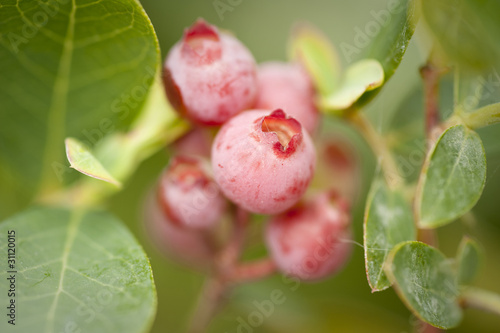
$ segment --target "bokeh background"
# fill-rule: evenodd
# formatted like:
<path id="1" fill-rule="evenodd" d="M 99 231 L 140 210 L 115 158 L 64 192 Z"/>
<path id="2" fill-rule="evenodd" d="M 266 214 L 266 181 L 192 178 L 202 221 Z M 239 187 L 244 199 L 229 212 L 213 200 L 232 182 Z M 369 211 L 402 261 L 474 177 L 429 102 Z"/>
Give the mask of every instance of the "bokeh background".
<path id="1" fill-rule="evenodd" d="M 253 328 L 253 332 L 385 332 L 411 332 L 416 321 L 392 290 L 372 294 L 366 280 L 362 246 L 355 246 L 350 263 L 340 274 L 323 282 L 312 284 L 302 284 L 293 292 L 288 284 L 284 283 L 281 275 L 235 288 L 224 310 L 216 316 L 209 331 L 218 333 L 237 332 L 238 318 L 247 319 L 248 314 L 256 310 L 253 302 L 266 300 L 274 289 L 282 290 L 286 298 L 284 304 L 278 305 L 272 315 L 266 318 L 261 326 Z M 163 59 L 171 46 L 181 37 L 184 29 L 200 17 L 222 28 L 232 31 L 253 53 L 258 62 L 286 59 L 286 48 L 290 30 L 295 23 L 303 21 L 311 22 L 325 32 L 335 45 L 345 42 L 352 45 L 356 34 L 356 28 L 364 29 L 366 23 L 374 19 L 371 12 L 387 8 L 387 0 L 360 0 L 344 1 L 312 0 L 308 1 L 288 0 L 219 0 L 232 9 L 219 16 L 212 0 L 161 1 L 155 0 L 141 0 L 152 21 L 159 38 Z M 143 199 L 168 161 L 168 151 L 162 151 L 146 161 L 127 185 L 124 191 L 116 195 L 110 202 L 111 210 L 122 219 L 137 236 L 151 258 L 159 300 L 158 313 L 152 332 L 184 332 L 204 279 L 202 275 L 169 260 L 156 250 L 146 235 L 141 220 L 141 210 Z M 398 154 L 398 160 L 403 163 L 421 152 L 423 140 L 421 84 L 417 69 L 425 62 L 429 41 L 424 27 L 420 24 L 399 70 L 366 112 L 379 129 L 388 136 Z M 500 190 L 500 126 L 493 126 L 480 131 L 485 144 L 489 168 L 486 186 L 483 196 L 471 215 L 438 230 L 439 246 L 448 257 L 454 256 L 463 233 L 475 237 L 483 245 L 485 256 L 476 285 L 500 293 L 500 225 L 498 210 Z M 335 121 L 324 121 L 323 130 L 340 132 L 351 141 L 359 154 L 362 167 L 362 188 L 359 198 L 353 205 L 353 221 L 356 241 L 362 245 L 362 227 L 364 203 L 377 161 L 362 139 L 348 125 Z M 499 332 L 500 318 L 474 310 L 466 310 L 462 326 L 449 332 Z M 255 223 L 252 228 L 248 257 L 260 255 L 265 252 L 258 236 L 263 224 Z M 442 113 L 450 113 L 452 100 L 450 85 L 444 82 L 442 92 Z M 409 173 L 414 179 L 418 174 L 418 165 Z M 500 96 L 500 89 L 495 86 L 493 96 Z M 342 62 L 347 62 L 341 52 Z"/>

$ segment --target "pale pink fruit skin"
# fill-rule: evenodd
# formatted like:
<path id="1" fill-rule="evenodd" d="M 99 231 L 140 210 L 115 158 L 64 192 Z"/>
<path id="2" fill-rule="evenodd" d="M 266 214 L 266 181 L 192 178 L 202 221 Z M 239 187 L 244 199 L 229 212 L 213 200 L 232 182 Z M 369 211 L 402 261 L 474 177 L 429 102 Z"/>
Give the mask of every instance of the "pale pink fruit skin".
<path id="1" fill-rule="evenodd" d="M 227 207 L 227 203 L 218 187 L 209 174 L 209 165 L 200 158 L 193 156 L 178 155 L 172 159 L 169 166 L 163 173 L 159 182 L 157 195 L 161 206 L 171 222 L 176 224 L 181 227 L 206 229 L 213 228 L 221 219 Z M 174 172 L 180 168 L 184 168 L 182 171 Z M 186 166 L 189 167 L 188 171 L 185 170 Z"/>
<path id="2" fill-rule="evenodd" d="M 254 105 L 257 91 L 256 64 L 251 52 L 237 39 L 233 36 L 219 31 L 216 27 L 207 24 L 199 19 L 190 29 L 195 29 L 197 25 L 203 24 L 217 35 L 220 40 L 216 41 L 209 39 L 199 39 L 201 49 L 196 51 L 189 51 L 189 47 L 185 45 L 187 30 L 184 38 L 172 47 L 165 62 L 165 83 L 169 99 L 174 107 L 194 122 L 204 125 L 220 125 L 239 112 L 250 108 Z M 212 52 L 210 56 L 206 58 L 206 52 Z M 220 56 L 211 56 L 218 53 L 220 49 Z"/>
<path id="3" fill-rule="evenodd" d="M 324 193 L 315 198 L 284 213 L 274 217 L 269 222 L 265 231 L 266 243 L 271 256 L 280 270 L 287 275 L 299 278 L 304 281 L 315 281 L 331 276 L 340 270 L 350 257 L 352 246 L 350 242 L 352 238 L 348 208 L 346 202 L 336 199 L 334 206 L 330 202 L 330 194 Z"/>
<path id="4" fill-rule="evenodd" d="M 146 199 L 144 207 L 144 226 L 148 235 L 155 245 L 164 255 L 177 262 L 197 269 L 208 270 L 212 265 L 217 250 L 208 242 L 207 237 L 203 230 L 183 228 L 179 227 L 168 218 L 160 206 L 156 193 L 151 193 Z"/>
<path id="5" fill-rule="evenodd" d="M 307 132 L 295 121 L 299 127 L 300 135 L 297 134 L 297 144 L 285 153 L 281 153 L 276 147 L 281 145 L 275 132 L 263 132 L 261 129 L 263 117 L 270 115 L 272 111 L 264 110 L 251 110 L 239 114 L 223 125 L 216 137 L 212 149 L 212 168 L 215 179 L 225 196 L 238 205 L 250 212 L 264 214 L 274 214 L 282 212 L 292 206 L 302 197 L 310 182 L 314 172 L 316 161 L 316 155 L 313 144 Z"/>
<path id="6" fill-rule="evenodd" d="M 259 65 L 257 71 L 258 92 L 255 107 L 257 109 L 273 109 L 280 108 L 286 111 L 288 115 L 298 120 L 305 128 L 309 133 L 313 133 L 317 127 L 320 115 L 314 103 L 315 93 L 312 82 L 304 69 L 299 64 L 279 62 L 267 62 Z"/>

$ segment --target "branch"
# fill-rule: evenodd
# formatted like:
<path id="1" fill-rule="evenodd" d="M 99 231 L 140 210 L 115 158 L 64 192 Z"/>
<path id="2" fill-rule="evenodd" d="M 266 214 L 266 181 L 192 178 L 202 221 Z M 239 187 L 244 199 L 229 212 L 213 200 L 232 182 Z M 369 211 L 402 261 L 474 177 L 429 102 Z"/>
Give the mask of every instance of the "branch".
<path id="1" fill-rule="evenodd" d="M 461 302 L 464 308 L 465 307 L 473 308 L 488 312 L 493 313 L 500 316 L 500 295 L 489 291 L 471 287 L 466 289 L 462 293 L 461 298 Z"/>
<path id="2" fill-rule="evenodd" d="M 233 283 L 241 283 L 246 282 L 253 281 L 264 278 L 276 272 L 276 265 L 274 261 L 270 258 L 267 257 L 262 259 L 256 260 L 252 262 L 241 264 L 238 266 L 234 267 L 233 271 L 229 275 L 227 279 Z"/>
<path id="3" fill-rule="evenodd" d="M 233 233 L 228 243 L 223 250 L 222 250 L 216 263 L 219 271 L 226 273 L 235 265 L 241 254 L 244 245 L 247 226 L 249 221 L 249 213 L 243 209 L 239 207 L 237 207 Z"/>
<path id="4" fill-rule="evenodd" d="M 191 318 L 190 326 L 187 331 L 189 333 L 198 333 L 205 332 L 213 317 L 223 304 L 227 293 L 231 287 L 238 283 L 251 281 L 263 278 L 268 276 L 275 272 L 276 268 L 275 264 L 270 258 L 266 258 L 243 264 L 237 264 L 241 255 L 245 241 L 246 232 L 250 214 L 238 206 L 236 213 L 233 232 L 229 241 L 218 255 L 215 261 L 215 269 L 213 275 L 208 277 L 200 295 L 196 308 Z"/>
<path id="5" fill-rule="evenodd" d="M 423 80 L 424 88 L 425 112 L 425 126 L 426 134 L 427 138 L 431 138 L 433 131 L 437 126 L 440 122 L 439 107 L 439 85 L 440 77 L 443 73 L 430 61 L 428 61 L 427 64 L 420 69 L 420 74 Z"/>
<path id="6" fill-rule="evenodd" d="M 494 124 L 500 122 L 500 102 L 495 104 L 491 104 L 478 109 L 473 112 L 469 113 L 465 113 L 461 115 L 462 119 L 467 126 L 473 129 L 479 128 Z"/>
<path id="7" fill-rule="evenodd" d="M 380 159 L 381 166 L 388 185 L 392 188 L 398 187 L 403 181 L 396 163 L 383 137 L 375 129 L 366 117 L 358 112 L 353 112 L 349 118 L 351 122 L 359 131 L 363 135 L 365 140 L 371 148 L 377 159 Z"/>
<path id="8" fill-rule="evenodd" d="M 191 318 L 190 326 L 187 330 L 188 333 L 200 333 L 205 332 L 212 318 L 222 305 L 226 288 L 225 282 L 218 276 L 208 278 L 203 287 L 194 312 Z"/>
<path id="9" fill-rule="evenodd" d="M 194 312 L 191 318 L 190 326 L 187 331 L 190 333 L 200 333 L 205 331 L 214 315 L 221 306 L 223 301 L 223 296 L 227 291 L 229 282 L 227 278 L 228 273 L 232 271 L 241 254 L 245 239 L 246 229 L 249 219 L 249 213 L 241 208 L 237 206 L 233 232 L 229 241 L 225 247 L 220 252 L 215 260 L 215 269 L 213 275 L 208 278 L 203 288 Z"/>

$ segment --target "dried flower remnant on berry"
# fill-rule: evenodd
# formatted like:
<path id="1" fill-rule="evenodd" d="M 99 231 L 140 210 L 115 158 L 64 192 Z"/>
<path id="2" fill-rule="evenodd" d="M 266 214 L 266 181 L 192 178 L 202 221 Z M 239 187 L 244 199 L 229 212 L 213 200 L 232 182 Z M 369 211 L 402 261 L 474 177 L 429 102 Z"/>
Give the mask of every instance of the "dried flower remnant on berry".
<path id="1" fill-rule="evenodd" d="M 183 39 L 173 46 L 168 55 L 164 67 L 164 81 L 167 95 L 171 104 L 176 110 L 195 123 L 202 125 L 220 125 L 236 114 L 253 106 L 255 102 L 257 89 L 256 64 L 252 55 L 244 45 L 231 35 L 220 31 L 214 26 L 200 19 L 184 32 Z"/>
<path id="2" fill-rule="evenodd" d="M 240 114 L 224 124 L 215 139 L 212 148 L 212 166 L 214 173 L 214 177 L 223 192 L 229 199 L 251 212 L 265 214 L 276 214 L 289 208 L 297 202 L 305 192 L 315 171 L 316 156 L 313 144 L 309 135 L 295 119 L 288 117 L 283 110 L 276 110 L 271 112 L 266 110 L 250 110 Z"/>
<path id="3" fill-rule="evenodd" d="M 226 201 L 216 184 L 209 175 L 207 167 L 202 159 L 192 156 L 184 156 L 180 155 L 173 158 L 170 164 L 161 177 L 158 189 L 158 199 L 162 208 L 171 221 L 181 227 L 196 228 L 212 228 L 219 222 L 226 208 Z"/>

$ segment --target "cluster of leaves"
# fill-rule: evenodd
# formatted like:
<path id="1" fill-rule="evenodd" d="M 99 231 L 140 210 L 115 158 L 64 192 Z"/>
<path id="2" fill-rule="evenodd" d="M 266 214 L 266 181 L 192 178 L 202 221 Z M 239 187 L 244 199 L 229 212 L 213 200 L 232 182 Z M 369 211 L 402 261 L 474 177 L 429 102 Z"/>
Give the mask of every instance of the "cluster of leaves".
<path id="1" fill-rule="evenodd" d="M 398 66 L 413 34 L 418 17 L 421 12 L 426 25 L 435 36 L 441 59 L 455 69 L 455 108 L 453 114 L 438 126 L 443 129 L 438 139 L 428 138 L 428 151 L 415 186 L 404 179 L 392 161 L 392 154 L 381 136 L 364 120 L 359 127 L 380 158 L 382 171 L 376 175 L 366 202 L 364 224 L 364 239 L 365 261 L 368 282 L 373 292 L 381 291 L 393 286 L 404 303 L 418 318 L 436 327 L 447 329 L 457 326 L 462 319 L 463 307 L 469 303 L 468 298 L 489 300 L 496 305 L 489 309 L 498 312 L 499 296 L 477 291 L 469 287 L 479 267 L 480 247 L 475 241 L 465 236 L 454 259 L 448 259 L 436 247 L 417 240 L 434 229 L 448 224 L 467 214 L 479 200 L 486 181 L 486 156 L 481 139 L 474 129 L 499 122 L 500 104 L 492 104 L 476 109 L 476 104 L 464 102 L 475 87 L 466 73 L 498 67 L 498 50 L 491 48 L 489 40 L 494 37 L 499 26 L 485 8 L 492 10 L 497 4 L 487 0 L 488 6 L 480 7 L 473 1 L 442 1 L 407 1 L 405 10 L 387 26 L 373 42 L 363 59 L 351 65 L 340 75 L 337 57 L 332 45 L 319 33 L 310 31 L 296 37 L 294 49 L 300 51 L 320 93 L 319 102 L 324 112 L 337 115 L 358 122 L 356 113 L 379 92 Z"/>
<path id="2" fill-rule="evenodd" d="M 123 223 L 96 205 L 120 188 L 121 184 L 133 173 L 139 163 L 182 133 L 187 127 L 169 107 L 158 77 L 161 68 L 158 42 L 152 25 L 140 4 L 134 0 L 112 1 L 27 1 L 1 0 L 0 5 L 0 72 L 2 120 L 0 135 L 0 214 L 2 219 L 15 213 L 0 224 L 0 234 L 5 235 L 12 230 L 16 233 L 16 256 L 14 266 L 9 269 L 17 272 L 16 301 L 22 304 L 22 318 L 15 323 L 20 332 L 59 332 L 66 331 L 99 332 L 143 332 L 149 330 L 156 312 L 156 293 L 149 261 L 141 246 Z M 65 141 L 67 157 L 72 167 L 92 177 L 77 178 L 64 155 Z M 11 324 L 2 319 L 0 331 L 8 330 Z M 0 283 L 1 290 L 9 290 L 5 277 Z M 6 254 L 7 243 L 2 241 L 0 249 Z"/>
<path id="3" fill-rule="evenodd" d="M 95 206 L 120 188 L 142 161 L 186 130 L 187 125 L 174 114 L 166 100 L 159 80 L 160 64 L 158 44 L 152 25 L 138 2 L 133 0 L 65 1 L 30 1 L 0 0 L 0 99 L 2 103 L 2 128 L 0 135 L 0 218 L 34 205 L 0 223 L 0 233 L 4 235 L 10 230 L 16 230 L 18 251 L 15 268 L 20 276 L 18 300 L 23 303 L 24 319 L 18 323 L 20 331 L 42 331 L 141 332 L 148 329 L 155 314 L 156 298 L 151 269 L 144 251 L 119 220 Z M 431 143 L 415 190 L 386 167 L 390 154 L 384 156 L 382 176 L 376 176 L 366 203 L 364 241 L 368 281 L 373 291 L 380 291 L 393 286 L 406 305 L 421 319 L 437 327 L 450 328 L 461 322 L 463 302 L 499 302 L 496 297 L 468 288 L 477 270 L 479 257 L 478 245 L 468 237 L 464 239 L 454 260 L 447 259 L 438 249 L 416 240 L 419 232 L 448 224 L 467 213 L 479 199 L 485 183 L 486 159 L 481 140 L 474 129 L 497 122 L 500 118 L 500 105 L 466 109 L 463 102 L 473 88 L 470 82 L 462 79 L 464 71 L 489 69 L 498 65 L 500 51 L 494 42 L 500 28 L 495 16 L 500 9 L 495 1 L 479 4 L 472 0 L 410 1 L 403 3 L 406 9 L 383 28 L 362 59 L 342 71 L 336 51 L 323 36 L 311 28 L 299 29 L 291 44 L 291 58 L 301 57 L 319 90 L 318 103 L 326 113 L 356 121 L 359 111 L 376 96 L 398 67 L 413 34 L 419 12 L 440 44 L 440 51 L 453 61 L 457 73 L 455 111 L 442 125 L 446 128 L 437 140 Z M 64 153 L 64 142 L 71 167 L 91 177 L 76 178 L 67 168 Z M 1 290 L 7 290 L 4 278 L 0 283 Z"/>

